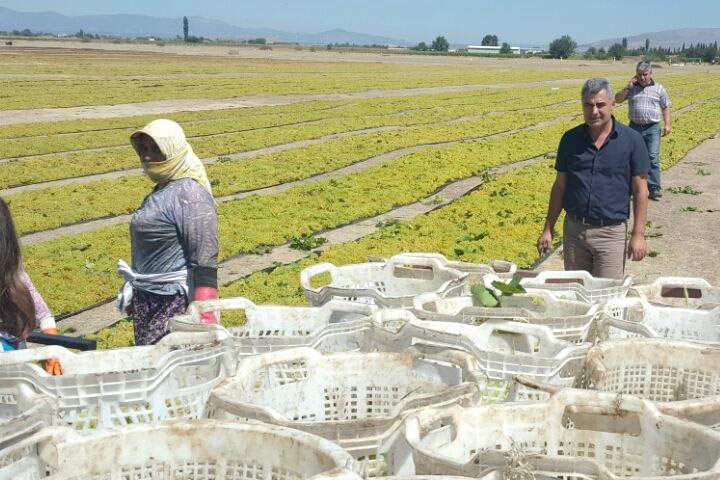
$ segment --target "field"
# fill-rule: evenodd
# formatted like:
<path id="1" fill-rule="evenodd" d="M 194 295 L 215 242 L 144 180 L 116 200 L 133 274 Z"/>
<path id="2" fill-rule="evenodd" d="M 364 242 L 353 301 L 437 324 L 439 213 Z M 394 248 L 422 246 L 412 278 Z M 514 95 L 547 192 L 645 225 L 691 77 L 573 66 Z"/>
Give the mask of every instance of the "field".
<path id="1" fill-rule="evenodd" d="M 405 251 L 436 251 L 453 258 L 482 263 L 498 257 L 529 267 L 538 259 L 534 244 L 542 226 L 554 172 L 552 159 L 562 132 L 582 121 L 578 88 L 588 76 L 609 76 L 617 88 L 624 85 L 633 64 L 559 65 L 465 62 L 344 61 L 235 58 L 62 48 L 29 48 L 0 46 L 0 195 L 9 203 L 22 239 L 25 266 L 57 316 L 70 316 L 112 300 L 122 281 L 115 271 L 118 258 L 129 259 L 128 218 L 151 188 L 127 140 L 130 134 L 153 118 L 166 117 L 180 122 L 196 152 L 205 161 L 219 205 L 223 296 L 245 295 L 258 303 L 303 303 L 297 275 L 307 265 L 322 261 L 344 264 Z M 673 100 L 673 134 L 663 140 L 663 168 L 668 168 L 683 158 L 688 151 L 720 130 L 720 76 L 715 72 L 657 67 L 655 77 L 666 86 Z M 248 256 L 273 259 L 277 248 L 290 244 L 305 257 L 297 262 L 248 273 L 241 268 Z M 102 347 L 131 344 L 131 327 L 126 320 L 96 334 Z M 363 234 L 331 241 L 322 248 L 312 237 L 330 237 L 345 227 L 367 225 Z M 221 108 L 224 102 L 253 104 L 242 108 Z M 626 123 L 626 107 L 618 107 L 615 117 Z M 107 107 L 127 103 L 139 104 L 118 110 Z"/>

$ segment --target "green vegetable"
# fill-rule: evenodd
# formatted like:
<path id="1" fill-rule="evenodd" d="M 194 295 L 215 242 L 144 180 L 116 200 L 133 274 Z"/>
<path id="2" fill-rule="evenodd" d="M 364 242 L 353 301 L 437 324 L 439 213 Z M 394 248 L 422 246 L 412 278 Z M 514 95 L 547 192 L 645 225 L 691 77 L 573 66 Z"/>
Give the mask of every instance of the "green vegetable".
<path id="1" fill-rule="evenodd" d="M 495 307 L 499 305 L 497 298 L 492 294 L 492 292 L 482 285 L 482 284 L 478 283 L 471 286 L 471 292 L 473 299 L 474 303 L 490 308 Z"/>
<path id="2" fill-rule="evenodd" d="M 504 295 L 510 296 L 516 294 L 526 293 L 525 289 L 520 285 L 520 277 L 515 277 L 507 284 L 500 281 L 496 281 L 492 282 L 492 286 L 500 291 Z"/>

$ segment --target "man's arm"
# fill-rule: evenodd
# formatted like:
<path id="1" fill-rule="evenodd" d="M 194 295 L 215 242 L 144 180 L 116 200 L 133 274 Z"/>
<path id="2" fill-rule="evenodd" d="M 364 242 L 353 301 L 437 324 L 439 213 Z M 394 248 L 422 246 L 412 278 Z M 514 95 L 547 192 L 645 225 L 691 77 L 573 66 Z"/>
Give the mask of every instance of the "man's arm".
<path id="1" fill-rule="evenodd" d="M 662 136 L 665 136 L 671 133 L 671 126 L 670 109 L 670 107 L 662 108 L 663 123 Z"/>
<path id="2" fill-rule="evenodd" d="M 646 253 L 645 227 L 647 216 L 648 195 L 647 178 L 647 174 L 632 176 L 633 202 L 633 226 L 631 238 L 628 244 L 627 257 L 635 261 L 640 261 L 645 257 Z"/>
<path id="3" fill-rule="evenodd" d="M 552 239 L 555 225 L 563 207 L 563 199 L 565 191 L 567 178 L 567 173 L 558 171 L 553 185 L 551 191 L 547 215 L 544 229 L 538 241 L 538 251 L 542 254 L 548 252 L 552 244 Z"/>
<path id="4" fill-rule="evenodd" d="M 618 92 L 615 96 L 615 102 L 619 104 L 625 101 L 628 97 L 631 90 L 637 79 L 634 75 L 626 87 Z"/>

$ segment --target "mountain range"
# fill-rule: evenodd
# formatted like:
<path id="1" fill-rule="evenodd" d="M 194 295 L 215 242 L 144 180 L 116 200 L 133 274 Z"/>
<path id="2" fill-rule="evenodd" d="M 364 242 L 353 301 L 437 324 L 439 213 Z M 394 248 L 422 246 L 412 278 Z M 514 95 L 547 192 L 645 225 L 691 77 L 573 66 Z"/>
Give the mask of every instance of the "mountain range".
<path id="1" fill-rule="evenodd" d="M 178 35 L 182 35 L 182 18 L 164 18 L 130 14 L 67 16 L 54 12 L 20 12 L 0 6 L 0 31 L 6 31 L 30 29 L 31 31 L 55 34 L 72 34 L 82 30 L 87 33 L 128 37 L 145 36 L 155 36 L 161 38 L 174 38 Z M 190 35 L 207 38 L 238 39 L 265 38 L 269 41 L 290 42 L 305 44 L 347 43 L 361 45 L 414 45 L 406 40 L 336 29 L 318 33 L 298 33 L 271 29 L 239 27 L 226 22 L 202 17 L 188 17 Z"/>
<path id="2" fill-rule="evenodd" d="M 630 48 L 644 47 L 646 39 L 649 39 L 651 47 L 656 46 L 675 48 L 679 48 L 684 44 L 688 46 L 691 44 L 720 42 L 720 28 L 684 28 L 678 29 L 646 33 L 626 37 Z M 611 38 L 585 44 L 580 46 L 581 50 L 592 46 L 597 48 L 610 46 L 615 43 L 621 43 L 622 38 Z"/>

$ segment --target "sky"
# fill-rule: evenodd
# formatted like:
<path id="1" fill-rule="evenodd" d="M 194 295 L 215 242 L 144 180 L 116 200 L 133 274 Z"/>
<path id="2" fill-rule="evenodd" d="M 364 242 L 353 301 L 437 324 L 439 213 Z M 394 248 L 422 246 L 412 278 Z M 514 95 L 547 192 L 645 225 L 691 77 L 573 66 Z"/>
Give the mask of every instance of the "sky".
<path id="1" fill-rule="evenodd" d="M 488 32 L 511 44 L 541 46 L 564 34 L 568 34 L 579 43 L 656 31 L 680 28 L 720 27 L 720 13 L 719 0 L 663 0 L 641 1 L 615 0 L 590 2 L 582 0 L 429 0 L 166 0 L 0 0 L 0 6 L 20 11 L 54 11 L 70 16 L 83 15 L 125 13 L 165 17 L 200 16 L 225 21 L 238 26 L 252 28 L 270 28 L 298 32 L 311 33 L 340 28 L 347 30 L 415 41 L 429 41 L 442 34 L 452 43 L 478 43 Z"/>

